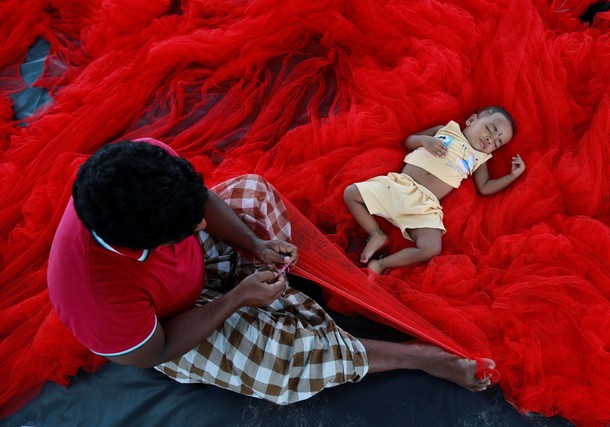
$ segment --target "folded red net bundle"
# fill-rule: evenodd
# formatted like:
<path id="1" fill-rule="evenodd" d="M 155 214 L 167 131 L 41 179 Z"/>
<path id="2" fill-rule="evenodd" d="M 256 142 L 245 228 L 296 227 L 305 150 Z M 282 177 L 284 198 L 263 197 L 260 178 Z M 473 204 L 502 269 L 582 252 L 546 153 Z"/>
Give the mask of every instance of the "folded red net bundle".
<path id="1" fill-rule="evenodd" d="M 411 133 L 452 120 L 461 122 L 479 107 L 503 104 L 517 120 L 517 137 L 495 154 L 489 166 L 492 176 L 507 173 L 512 155 L 521 154 L 528 169 L 515 185 L 494 197 L 478 197 L 470 180 L 444 200 L 446 233 L 442 254 L 426 264 L 393 270 L 374 280 L 376 291 L 356 283 L 370 305 L 388 313 L 411 313 L 397 322 L 415 324 L 415 316 L 436 331 L 441 344 L 474 357 L 490 357 L 496 361 L 504 396 L 520 410 L 562 415 L 580 425 L 602 425 L 610 420 L 610 277 L 609 184 L 610 46 L 606 14 L 586 25 L 577 18 L 595 1 L 485 0 L 411 2 L 406 0 L 300 1 L 35 0 L 1 2 L 0 101 L 0 355 L 2 359 L 0 401 L 3 415 L 20 407 L 47 379 L 65 384 L 80 367 L 91 371 L 104 362 L 81 347 L 59 323 L 48 302 L 45 279 L 48 250 L 79 164 L 103 144 L 121 139 L 149 136 L 166 142 L 196 165 L 210 185 L 245 172 L 263 174 L 324 236 L 324 244 L 336 248 L 334 264 L 304 245 L 305 259 L 338 285 L 367 274 L 357 262 L 365 237 L 344 206 L 341 193 L 348 184 L 400 169 L 405 152 L 401 142 Z M 20 89 L 19 66 L 32 42 L 40 35 L 52 44 L 44 72 L 37 84 L 50 90 L 54 100 L 22 126 L 12 120 L 10 94 Z M 380 223 L 390 235 L 392 251 L 408 245 L 395 229 Z M 335 309 L 360 310 L 343 296 L 329 301 Z"/>

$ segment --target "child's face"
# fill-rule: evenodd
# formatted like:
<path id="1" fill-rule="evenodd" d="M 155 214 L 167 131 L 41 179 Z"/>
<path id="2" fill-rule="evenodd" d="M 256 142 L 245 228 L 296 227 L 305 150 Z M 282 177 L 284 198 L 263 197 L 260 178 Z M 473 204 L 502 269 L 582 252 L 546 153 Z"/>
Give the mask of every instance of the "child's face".
<path id="1" fill-rule="evenodd" d="M 497 112 L 492 114 L 484 113 L 480 115 L 474 114 L 466 121 L 466 127 L 463 131 L 464 136 L 466 137 L 472 148 L 478 151 L 486 153 L 491 153 L 507 143 L 512 139 L 513 134 L 511 125 L 509 121 L 503 114 Z"/>

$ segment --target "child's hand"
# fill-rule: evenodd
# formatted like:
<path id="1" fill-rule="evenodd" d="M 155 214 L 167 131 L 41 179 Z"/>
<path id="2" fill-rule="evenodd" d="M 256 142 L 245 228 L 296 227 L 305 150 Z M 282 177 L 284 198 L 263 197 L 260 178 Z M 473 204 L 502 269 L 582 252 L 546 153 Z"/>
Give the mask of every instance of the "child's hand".
<path id="1" fill-rule="evenodd" d="M 512 158 L 512 168 L 511 173 L 514 177 L 518 177 L 522 175 L 525 170 L 525 164 L 519 154 L 516 155 L 516 156 Z"/>
<path id="2" fill-rule="evenodd" d="M 448 149 L 443 142 L 438 139 L 434 137 L 428 136 L 421 136 L 421 144 L 425 149 L 436 157 L 443 158 L 447 155 Z"/>

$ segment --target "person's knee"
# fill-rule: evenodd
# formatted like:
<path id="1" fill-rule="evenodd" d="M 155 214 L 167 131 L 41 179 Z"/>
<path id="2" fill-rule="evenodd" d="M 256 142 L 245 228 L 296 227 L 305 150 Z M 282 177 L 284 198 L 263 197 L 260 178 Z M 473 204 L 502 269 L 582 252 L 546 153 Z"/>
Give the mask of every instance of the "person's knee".
<path id="1" fill-rule="evenodd" d="M 276 189 L 262 176 L 257 174 L 243 174 L 229 180 L 223 184 L 228 187 L 246 188 L 256 191 L 257 195 L 254 199 L 257 200 L 262 201 L 260 194 L 267 193 L 267 198 L 271 197 L 273 193 L 277 198 L 281 197 L 276 193 Z"/>
<path id="2" fill-rule="evenodd" d="M 348 203 L 357 201 L 360 195 L 357 186 L 354 184 L 350 184 L 344 191 L 344 199 L 345 203 Z"/>
<path id="3" fill-rule="evenodd" d="M 259 182 L 266 186 L 270 186 L 269 185 L 265 178 L 260 175 L 256 174 L 243 174 L 233 178 L 233 180 L 238 181 L 254 181 Z"/>
<path id="4" fill-rule="evenodd" d="M 440 255 L 442 250 L 442 244 L 440 240 L 434 240 L 432 241 L 418 242 L 418 247 L 420 250 L 421 257 L 423 261 L 427 261 L 436 256 Z"/>

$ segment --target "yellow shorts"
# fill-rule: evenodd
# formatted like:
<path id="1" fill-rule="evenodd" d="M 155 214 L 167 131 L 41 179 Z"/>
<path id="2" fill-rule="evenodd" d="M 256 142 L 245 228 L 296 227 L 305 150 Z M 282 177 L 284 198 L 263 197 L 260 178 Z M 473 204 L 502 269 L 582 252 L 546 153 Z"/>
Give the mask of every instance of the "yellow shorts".
<path id="1" fill-rule="evenodd" d="M 355 184 L 359 191 L 370 214 L 385 218 L 399 228 L 406 239 L 413 240 L 408 233 L 408 229 L 430 228 L 440 229 L 444 235 L 446 231 L 442 221 L 443 217 L 442 208 L 438 199 L 431 191 L 416 182 L 409 175 L 391 172 L 386 176 L 380 176 Z"/>

